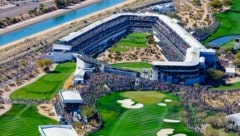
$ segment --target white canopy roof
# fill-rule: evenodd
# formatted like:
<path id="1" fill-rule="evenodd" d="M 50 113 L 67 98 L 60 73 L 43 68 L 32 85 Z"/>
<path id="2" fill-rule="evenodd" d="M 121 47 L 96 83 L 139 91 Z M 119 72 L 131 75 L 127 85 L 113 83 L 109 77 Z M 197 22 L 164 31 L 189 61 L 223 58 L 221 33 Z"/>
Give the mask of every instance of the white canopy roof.
<path id="1" fill-rule="evenodd" d="M 225 70 L 226 73 L 229 74 L 235 74 L 235 68 L 233 67 L 227 67 Z"/>
<path id="2" fill-rule="evenodd" d="M 54 43 L 52 49 L 55 50 L 63 50 L 70 51 L 72 48 L 72 46 L 70 45 L 58 44 Z"/>
<path id="3" fill-rule="evenodd" d="M 152 64 L 156 66 L 156 65 L 167 66 L 193 66 L 198 65 L 199 61 L 200 54 L 199 56 L 200 51 L 198 49 L 194 48 L 188 48 L 186 52 L 186 57 L 184 61 L 182 62 L 166 61 L 153 61 Z"/>
<path id="4" fill-rule="evenodd" d="M 40 128 L 39 129 L 41 136 L 78 136 L 77 134 L 71 125 L 42 125 L 38 127 Z"/>
<path id="5" fill-rule="evenodd" d="M 78 90 L 60 90 L 59 93 L 61 99 L 63 103 L 83 103 L 83 100 Z"/>
<path id="6" fill-rule="evenodd" d="M 231 120 L 234 121 L 236 126 L 240 126 L 240 113 L 236 113 L 234 114 L 233 114 L 226 116 L 226 118 Z"/>

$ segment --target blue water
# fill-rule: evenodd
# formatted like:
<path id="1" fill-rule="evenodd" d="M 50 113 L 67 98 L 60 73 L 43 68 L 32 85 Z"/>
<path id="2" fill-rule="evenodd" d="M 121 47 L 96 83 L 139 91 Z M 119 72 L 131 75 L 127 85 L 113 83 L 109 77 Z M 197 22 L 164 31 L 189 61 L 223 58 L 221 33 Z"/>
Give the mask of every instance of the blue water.
<path id="1" fill-rule="evenodd" d="M 231 41 L 232 40 L 236 38 L 240 38 L 240 35 L 234 35 L 230 36 L 225 36 L 217 38 L 209 42 L 208 45 L 211 47 L 217 47 L 221 46 L 221 45 Z"/>
<path id="2" fill-rule="evenodd" d="M 97 3 L 80 9 L 66 13 L 66 14 L 53 18 L 37 23 L 23 28 L 17 30 L 0 36 L 0 46 L 6 44 L 20 39 L 31 35 L 39 32 L 62 24 L 70 21 L 81 17 L 89 14 L 106 8 L 117 4 L 122 2 L 125 0 L 102 0 L 102 1 Z"/>

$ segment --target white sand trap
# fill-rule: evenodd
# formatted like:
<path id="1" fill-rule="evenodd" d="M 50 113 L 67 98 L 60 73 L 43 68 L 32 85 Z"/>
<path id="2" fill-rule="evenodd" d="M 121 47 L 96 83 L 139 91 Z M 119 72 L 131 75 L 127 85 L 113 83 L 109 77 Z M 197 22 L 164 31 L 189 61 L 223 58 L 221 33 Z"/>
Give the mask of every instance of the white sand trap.
<path id="1" fill-rule="evenodd" d="M 132 99 L 125 99 L 123 100 L 118 100 L 117 102 L 121 104 L 131 105 L 134 104 L 134 100 L 133 102 Z"/>
<path id="2" fill-rule="evenodd" d="M 188 136 L 185 134 L 180 133 L 178 134 L 172 135 L 175 136 Z"/>
<path id="3" fill-rule="evenodd" d="M 178 123 L 182 121 L 179 120 L 167 119 L 163 119 L 163 122 L 172 123 Z"/>
<path id="4" fill-rule="evenodd" d="M 138 109 L 143 107 L 143 104 L 139 103 L 138 103 L 134 105 L 132 105 L 136 102 L 132 101 L 132 99 L 125 99 L 123 100 L 118 100 L 117 102 L 121 104 L 122 107 L 130 109 Z"/>
<path id="5" fill-rule="evenodd" d="M 169 134 L 173 134 L 174 129 L 162 129 L 158 131 L 156 135 L 159 136 L 168 136 Z"/>
<path id="6" fill-rule="evenodd" d="M 170 99 L 165 99 L 164 102 L 172 102 L 172 100 Z"/>
<path id="7" fill-rule="evenodd" d="M 162 106 L 167 106 L 167 104 L 163 103 L 157 103 L 157 105 Z"/>

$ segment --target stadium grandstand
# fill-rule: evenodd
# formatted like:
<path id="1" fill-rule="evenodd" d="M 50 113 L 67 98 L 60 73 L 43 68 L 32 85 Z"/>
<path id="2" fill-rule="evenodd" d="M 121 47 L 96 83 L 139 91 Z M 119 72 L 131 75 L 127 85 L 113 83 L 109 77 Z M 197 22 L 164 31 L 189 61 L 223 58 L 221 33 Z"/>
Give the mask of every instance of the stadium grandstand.
<path id="1" fill-rule="evenodd" d="M 214 67 L 216 63 L 216 55 L 215 50 L 206 48 L 200 43 L 190 34 L 172 19 L 164 15 L 157 14 L 151 13 L 119 13 L 93 23 L 82 29 L 76 32 L 71 33 L 68 35 L 56 41 L 53 45 L 52 50 L 53 52 L 70 53 L 74 53 L 83 54 L 90 57 L 94 58 L 96 57 L 122 38 L 130 33 L 137 31 L 153 33 L 154 39 L 161 51 L 164 57 L 165 61 L 156 61 L 152 62 L 152 80 L 157 80 L 161 82 L 174 83 L 179 83 L 189 85 L 200 83 L 204 81 L 205 70 L 209 67 Z"/>

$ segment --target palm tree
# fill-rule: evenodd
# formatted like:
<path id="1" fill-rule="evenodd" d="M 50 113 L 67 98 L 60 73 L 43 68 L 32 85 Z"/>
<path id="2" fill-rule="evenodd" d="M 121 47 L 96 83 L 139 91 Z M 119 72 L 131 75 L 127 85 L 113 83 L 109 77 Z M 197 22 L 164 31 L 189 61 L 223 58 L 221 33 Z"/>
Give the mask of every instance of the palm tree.
<path id="1" fill-rule="evenodd" d="M 38 8 L 40 13 L 44 13 L 45 8 L 44 4 L 41 3 L 41 5 L 40 3 Z"/>

